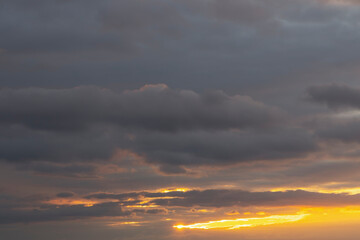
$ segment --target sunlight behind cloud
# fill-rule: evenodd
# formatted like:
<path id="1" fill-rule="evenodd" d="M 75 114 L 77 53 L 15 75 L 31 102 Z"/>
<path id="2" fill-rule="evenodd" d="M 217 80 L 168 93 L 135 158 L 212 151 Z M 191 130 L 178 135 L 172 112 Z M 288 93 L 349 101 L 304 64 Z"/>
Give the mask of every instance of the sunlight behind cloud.
<path id="1" fill-rule="evenodd" d="M 269 225 L 285 223 L 294 222 L 298 221 L 302 219 L 309 214 L 299 214 L 297 215 L 275 215 L 267 217 L 259 218 L 241 218 L 233 220 L 224 220 L 212 221 L 204 223 L 197 223 L 189 225 L 175 225 L 174 228 L 181 229 L 227 229 L 229 230 L 242 228 L 247 227 L 253 227 Z"/>

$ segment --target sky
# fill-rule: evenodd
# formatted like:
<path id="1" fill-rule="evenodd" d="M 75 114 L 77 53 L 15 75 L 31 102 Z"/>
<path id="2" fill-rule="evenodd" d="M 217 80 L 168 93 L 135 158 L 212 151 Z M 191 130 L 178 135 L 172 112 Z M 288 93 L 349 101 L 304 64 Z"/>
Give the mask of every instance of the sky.
<path id="1" fill-rule="evenodd" d="M 360 47 L 360 0 L 54 0 L 0 0 L 0 239 L 13 240 L 178 240 L 182 239 L 195 240 L 321 240 L 358 239 L 360 215 Z"/>

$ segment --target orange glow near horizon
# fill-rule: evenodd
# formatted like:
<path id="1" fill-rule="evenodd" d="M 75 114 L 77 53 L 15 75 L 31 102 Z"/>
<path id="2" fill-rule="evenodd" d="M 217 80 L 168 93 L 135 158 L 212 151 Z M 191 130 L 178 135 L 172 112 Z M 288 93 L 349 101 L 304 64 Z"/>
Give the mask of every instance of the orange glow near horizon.
<path id="1" fill-rule="evenodd" d="M 83 205 L 87 207 L 91 207 L 96 204 L 103 202 L 101 201 L 96 201 L 81 199 L 54 199 L 47 201 L 44 203 L 55 205 Z"/>
<path id="2" fill-rule="evenodd" d="M 159 191 L 162 193 L 177 192 L 186 192 L 192 190 L 188 188 L 175 188 L 173 189 L 160 189 Z"/>
<path id="3" fill-rule="evenodd" d="M 270 189 L 271 192 L 278 192 L 293 191 L 300 190 L 312 192 L 323 193 L 329 193 L 340 194 L 342 193 L 352 195 L 360 194 L 360 188 L 335 188 L 331 189 L 324 187 L 302 187 L 292 188 L 288 188 L 284 187 L 286 188 L 278 188 Z"/>
<path id="4" fill-rule="evenodd" d="M 113 227 L 115 227 L 123 225 L 137 226 L 141 226 L 141 222 L 137 222 L 133 221 L 134 222 L 121 222 L 109 223 L 108 226 Z"/>
<path id="5" fill-rule="evenodd" d="M 264 216 L 239 218 L 235 219 L 227 219 L 212 221 L 205 221 L 186 225 L 182 224 L 174 225 L 173 227 L 179 230 L 185 229 L 198 230 L 233 230 L 243 228 L 251 228 L 255 227 L 281 224 L 292 223 L 296 226 L 310 226 L 314 224 L 336 224 L 340 223 L 345 224 L 358 223 L 360 220 L 360 206 L 345 206 L 343 207 L 302 207 L 296 212 L 281 215 L 277 214 Z M 242 214 L 246 215 L 248 214 L 244 213 Z"/>
<path id="6" fill-rule="evenodd" d="M 286 223 L 299 221 L 309 215 L 307 214 L 299 214 L 297 215 L 276 215 L 260 218 L 241 218 L 233 220 L 225 220 L 211 221 L 203 223 L 198 223 L 187 225 L 177 225 L 173 226 L 174 228 L 181 229 L 225 229 L 230 230 L 248 227 L 253 227 L 269 225 Z"/>

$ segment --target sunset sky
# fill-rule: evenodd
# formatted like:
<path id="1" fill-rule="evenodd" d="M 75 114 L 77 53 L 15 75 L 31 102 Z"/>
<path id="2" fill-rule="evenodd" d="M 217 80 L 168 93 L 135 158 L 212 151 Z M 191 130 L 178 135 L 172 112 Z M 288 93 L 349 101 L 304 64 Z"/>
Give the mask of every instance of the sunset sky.
<path id="1" fill-rule="evenodd" d="M 360 0 L 0 0 L 0 239 L 9 240 L 299 240 L 359 240 L 360 231 Z"/>

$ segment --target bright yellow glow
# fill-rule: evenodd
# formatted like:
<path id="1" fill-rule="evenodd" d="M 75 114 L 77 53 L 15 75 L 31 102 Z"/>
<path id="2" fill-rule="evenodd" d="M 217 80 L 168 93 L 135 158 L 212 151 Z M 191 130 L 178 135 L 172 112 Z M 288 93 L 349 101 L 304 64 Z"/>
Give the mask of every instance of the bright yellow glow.
<path id="1" fill-rule="evenodd" d="M 157 197 L 155 198 L 143 198 L 141 199 L 142 201 L 133 205 L 128 205 L 125 207 L 130 208 L 148 208 L 161 207 L 158 205 L 156 205 L 150 202 L 156 199 L 173 199 L 177 197 Z"/>
<path id="2" fill-rule="evenodd" d="M 237 215 L 241 214 L 237 211 L 230 211 L 232 212 L 227 212 L 226 215 L 231 215 L 229 216 L 233 215 Z M 244 212 L 244 214 L 245 214 L 245 213 Z"/>
<path id="3" fill-rule="evenodd" d="M 315 222 L 320 223 L 328 223 L 332 222 L 337 223 L 342 222 L 340 223 L 351 222 L 359 222 L 360 218 L 360 207 L 358 206 L 349 206 L 345 207 L 315 207 L 303 208 L 301 212 L 302 213 L 310 214 L 308 215 L 310 216 L 303 221 L 303 222 L 307 223 L 311 223 Z"/>
<path id="4" fill-rule="evenodd" d="M 130 208 L 154 208 L 159 207 L 161 206 L 153 204 L 147 205 L 143 205 L 139 204 L 141 205 L 129 205 L 125 207 Z"/>
<path id="5" fill-rule="evenodd" d="M 141 222 L 116 222 L 114 223 L 109 223 L 108 226 L 114 227 L 124 225 L 136 226 L 140 226 L 141 224 Z"/>
<path id="6" fill-rule="evenodd" d="M 299 221 L 309 214 L 299 214 L 297 215 L 276 215 L 260 218 L 241 218 L 233 220 L 226 220 L 212 221 L 204 223 L 197 223 L 189 225 L 176 225 L 172 227 L 180 229 L 227 229 L 229 230 L 242 228 L 247 227 L 253 227 L 269 225 L 285 223 L 294 222 Z"/>
<path id="7" fill-rule="evenodd" d="M 162 193 L 177 192 L 186 192 L 190 190 L 191 189 L 185 188 L 176 188 L 174 189 L 161 189 L 160 192 Z"/>
<path id="8" fill-rule="evenodd" d="M 95 201 L 80 199 L 54 199 L 47 201 L 44 203 L 55 205 L 83 205 L 87 207 L 91 207 L 95 204 L 100 203 L 100 201 Z"/>
<path id="9" fill-rule="evenodd" d="M 211 213 L 215 212 L 215 210 L 203 209 L 199 209 L 194 212 L 203 213 Z"/>
<path id="10" fill-rule="evenodd" d="M 191 209 L 186 212 L 191 213 L 204 213 L 202 214 L 210 213 L 214 213 L 217 211 L 214 209 Z"/>

